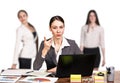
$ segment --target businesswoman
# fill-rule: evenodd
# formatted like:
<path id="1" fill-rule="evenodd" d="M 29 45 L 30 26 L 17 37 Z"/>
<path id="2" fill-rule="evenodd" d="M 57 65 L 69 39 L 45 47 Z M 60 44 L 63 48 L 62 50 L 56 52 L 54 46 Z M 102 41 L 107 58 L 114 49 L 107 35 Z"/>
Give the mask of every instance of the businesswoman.
<path id="1" fill-rule="evenodd" d="M 28 22 L 28 15 L 26 11 L 24 10 L 20 10 L 18 13 L 18 18 L 21 23 L 21 25 L 17 28 L 16 35 L 16 40 L 15 51 L 13 61 L 12 68 L 16 68 L 16 66 L 18 63 L 19 61 L 19 68 L 22 69 L 31 69 L 31 65 L 32 59 L 33 58 L 36 56 L 38 45 L 38 38 L 37 33 L 34 26 Z"/>
<path id="2" fill-rule="evenodd" d="M 65 26 L 65 24 L 63 18 L 60 16 L 53 16 L 50 20 L 49 24 L 49 28 L 52 33 L 53 36 L 49 39 L 46 39 L 44 36 L 44 41 L 41 42 L 40 48 L 33 65 L 34 70 L 39 70 L 41 67 L 44 61 L 46 62 L 47 67 L 47 71 L 50 72 L 56 72 L 56 66 L 58 61 L 59 55 L 64 54 L 80 54 L 80 50 L 78 46 L 77 45 L 74 40 L 66 39 L 68 38 L 63 37 Z"/>
<path id="3" fill-rule="evenodd" d="M 95 54 L 97 55 L 94 67 L 95 70 L 98 70 L 101 58 L 100 49 L 101 47 L 103 57 L 102 66 L 106 65 L 105 64 L 105 52 L 104 37 L 104 30 L 100 25 L 99 20 L 97 14 L 95 10 L 90 10 L 88 14 L 86 24 L 82 27 L 81 32 L 81 42 L 80 46 L 81 44 L 80 48 L 82 52 L 86 54 L 91 54 L 89 53 Z"/>

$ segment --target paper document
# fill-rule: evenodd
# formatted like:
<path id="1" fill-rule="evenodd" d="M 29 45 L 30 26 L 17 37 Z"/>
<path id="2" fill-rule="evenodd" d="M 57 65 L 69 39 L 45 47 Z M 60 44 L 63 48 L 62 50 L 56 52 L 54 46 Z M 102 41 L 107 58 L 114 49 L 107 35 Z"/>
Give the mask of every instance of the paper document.
<path id="1" fill-rule="evenodd" d="M 45 71 L 34 71 L 32 72 L 27 73 L 27 75 L 38 76 L 45 77 L 50 74 L 52 74 Z"/>
<path id="2" fill-rule="evenodd" d="M 19 76 L 23 75 L 27 75 L 27 72 L 30 72 L 34 70 L 26 69 L 8 69 L 10 70 L 5 70 L 0 74 L 3 75 L 13 75 L 11 76 L 15 75 Z"/>
<path id="3" fill-rule="evenodd" d="M 20 79 L 20 75 L 19 77 L 17 76 L 0 76 L 0 83 L 5 83 L 3 82 L 8 83 L 14 83 Z"/>
<path id="4" fill-rule="evenodd" d="M 55 83 L 56 82 L 58 78 L 46 77 L 35 77 L 29 76 L 23 79 L 18 81 L 21 81 L 34 83 Z"/>

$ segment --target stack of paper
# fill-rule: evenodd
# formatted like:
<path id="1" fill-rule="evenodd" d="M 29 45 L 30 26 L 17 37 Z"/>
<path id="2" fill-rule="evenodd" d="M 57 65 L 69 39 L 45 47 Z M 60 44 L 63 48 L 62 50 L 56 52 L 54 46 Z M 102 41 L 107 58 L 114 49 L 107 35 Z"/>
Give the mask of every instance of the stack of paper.
<path id="1" fill-rule="evenodd" d="M 8 76 L 13 75 L 11 76 L 15 75 L 16 76 L 27 75 L 27 73 L 32 71 L 34 70 L 26 69 L 8 69 L 10 70 L 5 70 L 0 74 L 3 75 L 7 75 Z"/>
<path id="2" fill-rule="evenodd" d="M 94 76 L 95 82 L 96 83 L 105 83 L 105 81 L 104 76 Z"/>
<path id="3" fill-rule="evenodd" d="M 70 79 L 71 83 L 81 83 L 81 75 L 73 74 L 70 76 Z"/>
<path id="4" fill-rule="evenodd" d="M 105 83 L 106 79 L 106 74 L 107 76 L 106 71 L 93 71 L 93 73 L 94 77 L 93 75 L 95 83 Z"/>
<path id="5" fill-rule="evenodd" d="M 47 75 L 52 74 L 45 71 L 34 71 L 32 72 L 27 73 L 27 75 L 36 76 L 46 77 Z"/>
<path id="6" fill-rule="evenodd" d="M 14 83 L 20 79 L 20 76 L 0 76 L 0 82 L 5 83 L 3 82 L 8 83 Z"/>

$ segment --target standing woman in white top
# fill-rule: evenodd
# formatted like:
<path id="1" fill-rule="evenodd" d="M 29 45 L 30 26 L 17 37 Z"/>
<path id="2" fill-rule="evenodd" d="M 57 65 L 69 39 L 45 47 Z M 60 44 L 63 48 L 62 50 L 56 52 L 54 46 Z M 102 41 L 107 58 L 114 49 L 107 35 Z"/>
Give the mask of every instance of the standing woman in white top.
<path id="1" fill-rule="evenodd" d="M 21 24 L 18 28 L 16 32 L 16 40 L 15 51 L 13 61 L 12 68 L 13 68 L 15 69 L 17 64 L 18 64 L 19 61 L 19 68 L 22 69 L 31 69 L 31 65 L 32 59 L 33 58 L 35 57 L 38 50 L 37 51 L 38 47 L 38 38 L 37 33 L 33 25 L 31 24 L 27 21 L 28 19 L 28 15 L 26 11 L 25 10 L 22 10 L 18 11 L 18 18 L 21 23 Z"/>
<path id="2" fill-rule="evenodd" d="M 95 10 L 90 10 L 88 14 L 86 24 L 82 27 L 81 32 L 81 39 L 80 50 L 85 54 L 95 54 L 97 55 L 94 67 L 94 70 L 98 70 L 101 59 L 100 49 L 101 47 L 102 55 L 103 55 L 102 66 L 106 65 L 105 64 L 105 52 L 104 37 L 104 30 L 100 25 L 99 20 L 97 14 Z"/>

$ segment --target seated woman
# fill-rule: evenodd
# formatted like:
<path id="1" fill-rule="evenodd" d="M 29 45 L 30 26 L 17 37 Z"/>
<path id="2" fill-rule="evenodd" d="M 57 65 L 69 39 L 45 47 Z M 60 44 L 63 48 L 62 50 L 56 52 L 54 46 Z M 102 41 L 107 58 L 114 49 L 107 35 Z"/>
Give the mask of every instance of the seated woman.
<path id="1" fill-rule="evenodd" d="M 63 37 L 65 26 L 65 24 L 63 18 L 60 16 L 55 16 L 50 19 L 49 28 L 52 33 L 53 36 L 49 39 L 47 41 L 45 37 L 44 36 L 44 41 L 41 42 L 43 43 L 41 43 L 39 51 L 34 62 L 33 66 L 34 70 L 39 70 L 41 67 L 44 61 L 45 61 L 47 66 L 47 70 L 48 72 L 52 72 L 54 73 L 56 72 L 56 68 L 59 56 L 59 55 L 64 54 L 80 54 L 80 50 L 78 46 L 77 45 L 74 40 L 66 39 L 68 38 Z"/>

